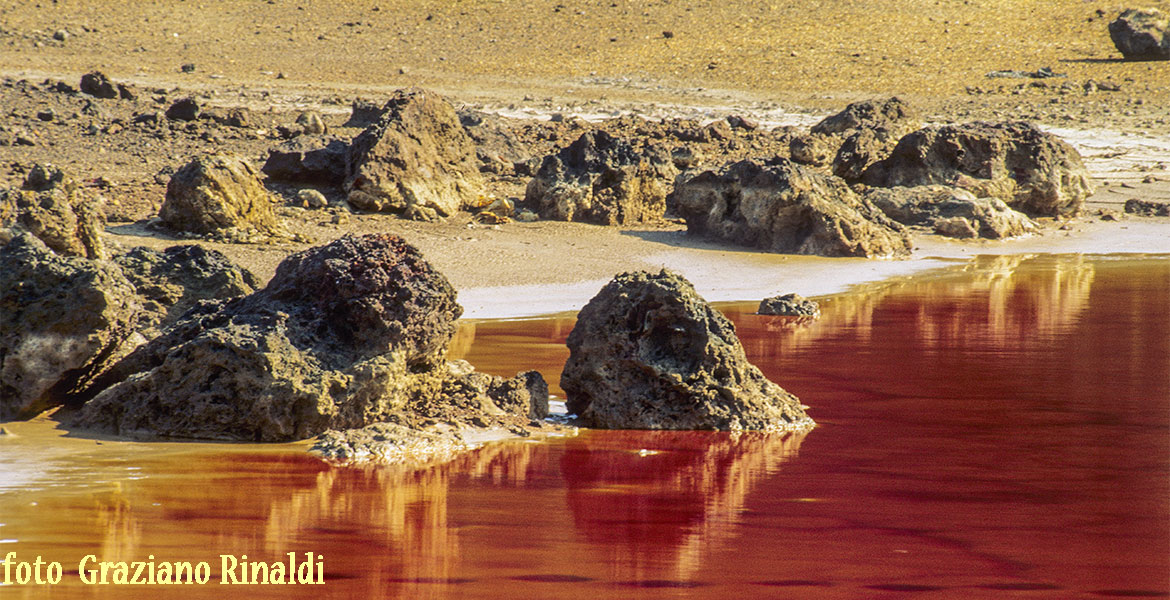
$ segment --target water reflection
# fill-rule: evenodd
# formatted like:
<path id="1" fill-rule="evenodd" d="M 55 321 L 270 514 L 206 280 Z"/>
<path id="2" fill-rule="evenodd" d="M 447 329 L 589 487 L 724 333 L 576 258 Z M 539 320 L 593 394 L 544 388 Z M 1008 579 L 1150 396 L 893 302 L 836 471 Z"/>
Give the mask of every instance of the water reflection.
<path id="1" fill-rule="evenodd" d="M 701 569 L 705 558 L 739 535 L 737 525 L 747 497 L 761 479 L 775 474 L 782 463 L 796 455 L 805 434 L 771 435 L 758 433 L 672 432 L 638 432 L 620 431 L 583 437 L 570 443 L 560 461 L 574 523 L 594 551 L 602 553 L 602 561 L 610 567 L 608 578 L 617 581 L 688 581 Z"/>
<path id="2" fill-rule="evenodd" d="M 158 588 L 85 587 L 77 584 L 2 590 L 3 598 L 301 598 L 468 598 L 729 597 L 782 593 L 784 597 L 853 598 L 920 593 L 925 597 L 1032 597 L 1045 590 L 1063 597 L 1167 596 L 1170 580 L 1170 260 L 1125 261 L 1063 257 L 986 258 L 953 272 L 862 289 L 823 303 L 824 318 L 805 326 L 783 327 L 743 306 L 729 310 L 752 361 L 809 405 L 820 426 L 806 437 L 698 432 L 588 432 L 577 438 L 492 445 L 424 469 L 332 467 L 290 447 L 138 444 L 37 436 L 31 429 L 52 423 L 15 423 L 4 448 L 38 460 L 0 464 L 43 469 L 38 489 L 0 488 L 0 539 L 4 549 L 73 565 L 87 552 L 108 560 L 136 560 L 149 553 L 170 560 L 215 560 L 220 553 L 275 559 L 289 551 L 324 554 L 328 585 L 313 589 L 192 587 L 174 595 Z M 507 374 L 536 363 L 555 383 L 572 319 L 477 324 L 466 351 L 482 369 Z"/>
<path id="3" fill-rule="evenodd" d="M 861 287 L 822 301 L 822 318 L 816 321 L 753 315 L 754 307 L 743 304 L 726 307 L 725 312 L 737 319 L 744 337 L 753 341 L 748 354 L 794 353 L 822 342 L 825 336 L 847 334 L 862 345 L 872 343 L 875 329 L 897 319 L 901 327 L 900 335 L 915 336 L 926 349 L 952 347 L 962 343 L 978 343 L 1004 350 L 1022 350 L 1050 344 L 1053 337 L 1069 330 L 1087 309 L 1096 269 L 1093 260 L 1082 255 L 1010 255 L 977 257 L 959 267 L 948 269 L 929 277 L 909 277 Z M 751 335 L 756 331 L 785 332 L 784 336 Z"/>

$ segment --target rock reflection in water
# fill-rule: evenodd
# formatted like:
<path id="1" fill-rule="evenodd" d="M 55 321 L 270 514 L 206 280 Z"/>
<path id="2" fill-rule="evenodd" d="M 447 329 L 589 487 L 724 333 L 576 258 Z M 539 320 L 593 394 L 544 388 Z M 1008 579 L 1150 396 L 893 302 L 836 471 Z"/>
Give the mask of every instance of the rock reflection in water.
<path id="1" fill-rule="evenodd" d="M 796 455 L 805 432 L 785 435 L 754 433 L 615 431 L 584 436 L 569 442 L 560 462 L 575 526 L 610 570 L 608 577 L 614 581 L 686 581 L 695 576 L 709 553 L 715 552 L 738 535 L 737 525 L 746 499 L 760 479 L 776 474 L 781 464 Z"/>
<path id="2" fill-rule="evenodd" d="M 976 257 L 961 267 L 943 270 L 933 277 L 916 276 L 859 287 L 846 294 L 821 301 L 822 318 L 816 321 L 799 321 L 791 318 L 754 315 L 746 303 L 724 307 L 724 311 L 736 320 L 746 347 L 751 343 L 750 354 L 772 354 L 779 339 L 781 354 L 791 354 L 820 343 L 826 335 L 839 335 L 845 330 L 862 344 L 870 342 L 878 319 L 890 320 L 892 311 L 914 310 L 914 319 L 897 318 L 913 325 L 901 334 L 916 337 L 928 348 L 953 347 L 960 339 L 970 343 L 983 343 L 1005 350 L 1020 350 L 1048 345 L 1052 337 L 1068 330 L 1086 310 L 1095 274 L 1093 260 L 1082 255 L 1009 255 Z M 782 337 L 753 334 L 760 330 L 786 334 Z"/>

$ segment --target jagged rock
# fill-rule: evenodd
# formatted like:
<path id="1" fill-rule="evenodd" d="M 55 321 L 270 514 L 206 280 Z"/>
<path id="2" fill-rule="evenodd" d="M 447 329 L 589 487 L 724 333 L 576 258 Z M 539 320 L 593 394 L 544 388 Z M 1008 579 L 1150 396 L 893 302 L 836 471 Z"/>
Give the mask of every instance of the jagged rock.
<path id="1" fill-rule="evenodd" d="M 1170 203 L 1137 199 L 1128 199 L 1123 208 L 1126 213 L 1142 216 L 1157 216 L 1170 217 Z"/>
<path id="2" fill-rule="evenodd" d="M 940 184 L 967 189 L 979 197 L 996 197 L 1015 209 L 1031 216 L 1071 216 L 1079 214 L 1085 198 L 1092 193 L 1091 177 L 1083 165 L 1080 155 L 1071 145 L 1027 122 L 973 123 L 928 127 L 903 137 L 888 157 L 867 169 L 863 178 L 866 184 L 889 187 Z"/>
<path id="3" fill-rule="evenodd" d="M 773 162 L 743 161 L 728 165 L 717 171 L 706 171 L 678 184 L 668 199 L 672 212 L 685 219 L 689 233 L 742 245 L 783 253 L 865 257 L 906 255 L 911 244 L 901 226 L 888 219 L 878 208 L 855 193 L 840 179 L 822 174 L 782 159 Z"/>
<path id="4" fill-rule="evenodd" d="M 922 126 L 915 111 L 904 101 L 895 96 L 884 100 L 867 100 L 850 104 L 843 110 L 822 120 L 810 128 L 809 134 L 795 137 L 790 141 L 790 155 L 795 162 L 816 166 L 832 164 L 833 173 L 850 181 L 857 180 L 869 165 L 885 157 L 901 137 Z"/>
<path id="5" fill-rule="evenodd" d="M 797 398 L 764 377 L 760 370 L 748 362 L 731 322 L 709 306 L 682 276 L 666 271 L 655 274 L 640 272 L 619 274 L 583 308 L 567 341 L 571 353 L 560 379 L 570 413 L 576 413 L 586 426 L 611 429 L 693 429 L 778 431 L 807 428 L 813 426 Z"/>
<path id="6" fill-rule="evenodd" d="M 113 99 L 118 97 L 119 93 L 118 89 L 112 81 L 104 74 L 98 71 L 93 71 L 82 76 L 79 85 L 81 92 L 99 98 Z"/>
<path id="7" fill-rule="evenodd" d="M 345 183 L 351 205 L 362 210 L 403 213 L 414 206 L 448 217 L 477 199 L 482 191 L 484 181 L 478 167 L 474 144 L 462 126 L 452 106 L 438 95 L 420 90 L 408 90 L 396 93 L 387 103 L 377 121 L 354 139 L 349 148 Z"/>
<path id="8" fill-rule="evenodd" d="M 982 237 L 992 239 L 1000 239 L 1038 232 L 1036 224 L 1025 215 L 1008 207 L 1004 202 L 995 198 L 977 198 L 967 190 L 940 185 L 929 185 L 907 188 L 903 187 L 885 188 L 868 188 L 861 194 L 894 220 L 905 225 L 934 226 L 937 232 L 943 235 L 951 235 L 945 232 L 957 232 L 950 237 Z M 937 221 L 960 218 L 970 225 L 975 235 L 968 235 L 960 223 L 955 222 L 938 227 Z"/>
<path id="9" fill-rule="evenodd" d="M 870 166 L 886 158 L 906 131 L 883 129 L 863 129 L 848 135 L 836 150 L 831 169 L 833 174 L 850 182 L 858 182 Z"/>
<path id="10" fill-rule="evenodd" d="M 346 171 L 346 157 L 348 150 L 348 144 L 340 139 L 329 140 L 323 147 L 319 141 L 298 138 L 287 142 L 269 151 L 269 155 L 261 170 L 273 180 L 283 181 L 339 185 L 344 182 Z"/>
<path id="11" fill-rule="evenodd" d="M 447 363 L 445 356 L 460 309 L 453 288 L 415 249 L 393 235 L 346 236 L 327 245 L 294 254 L 283 261 L 267 287 L 246 297 L 199 304 L 159 337 L 136 350 L 112 368 L 100 392 L 80 411 L 76 426 L 127 435 L 268 441 L 303 439 L 331 429 L 352 429 L 385 420 L 418 429 L 432 423 L 460 421 L 484 426 L 526 424 L 533 415 L 547 414 L 547 387 L 526 374 L 507 380 L 474 372 L 467 363 Z"/>
<path id="12" fill-rule="evenodd" d="M 1154 8 L 1136 9 L 1131 8 L 1123 11 L 1118 18 L 1109 24 L 1109 31 L 1113 43 L 1127 60 L 1170 60 L 1170 15 Z"/>
<path id="13" fill-rule="evenodd" d="M 818 318 L 821 313 L 818 303 L 793 293 L 767 298 L 761 301 L 756 313 L 763 315 L 788 316 Z"/>
<path id="14" fill-rule="evenodd" d="M 168 227 L 180 231 L 208 234 L 227 229 L 252 230 L 268 235 L 280 235 L 281 231 L 272 209 L 272 199 L 262 184 L 254 167 L 245 160 L 229 154 L 196 157 L 176 172 L 168 182 L 165 200 L 158 216 Z"/>
<path id="15" fill-rule="evenodd" d="M 56 252 L 67 255 L 98 259 L 105 257 L 105 250 L 100 235 L 104 228 L 105 217 L 98 201 L 81 195 L 75 182 L 54 166 L 37 164 L 30 171 L 21 190 L 0 190 L 0 223 L 6 226 L 17 225 L 27 230 Z"/>
<path id="16" fill-rule="evenodd" d="M 123 345 L 134 332 L 141 309 L 134 287 L 122 274 L 117 265 L 108 262 L 56 254 L 29 232 L 15 231 L 0 250 L 0 309 L 0 420 L 8 420 L 66 402 L 71 394 L 84 385 L 123 349 Z"/>
<path id="17" fill-rule="evenodd" d="M 198 102 L 192 97 L 186 97 L 178 100 L 171 104 L 165 112 L 165 116 L 169 119 L 183 121 L 194 121 L 199 118 L 201 112 L 201 108 Z"/>
<path id="18" fill-rule="evenodd" d="M 822 120 L 810 128 L 810 132 L 817 135 L 844 134 L 863 129 L 880 129 L 895 130 L 908 128 L 912 130 L 917 128 L 918 118 L 916 112 L 910 105 L 896 96 L 883 100 L 868 100 L 850 104 L 843 110 Z"/>
<path id="19" fill-rule="evenodd" d="M 525 199 L 544 219 L 587 222 L 604 225 L 626 224 L 660 219 L 665 211 L 665 200 L 670 184 L 677 172 L 669 155 L 660 150 L 637 151 L 626 140 L 612 136 L 604 131 L 587 131 L 569 146 L 545 158 L 534 179 L 528 184 Z"/>
<path id="20" fill-rule="evenodd" d="M 235 264 L 222 253 L 195 245 L 176 245 L 159 252 L 145 247 L 138 247 L 113 259 L 121 268 L 124 275 L 134 286 L 145 310 L 139 321 L 139 330 L 162 329 L 178 320 L 180 316 L 203 300 L 222 300 L 250 294 L 260 287 L 258 279 L 248 270 Z"/>

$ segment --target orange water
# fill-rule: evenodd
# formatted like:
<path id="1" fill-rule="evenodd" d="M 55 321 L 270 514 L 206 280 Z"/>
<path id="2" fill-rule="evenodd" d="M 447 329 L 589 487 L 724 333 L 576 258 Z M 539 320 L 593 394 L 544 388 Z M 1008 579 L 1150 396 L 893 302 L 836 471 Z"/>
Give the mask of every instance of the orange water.
<path id="1" fill-rule="evenodd" d="M 304 455 L 302 446 L 242 446 L 123 443 L 62 436 L 51 420 L 7 425 L 16 435 L 0 438 L 0 552 L 60 561 L 66 571 L 59 586 L 0 586 L 0 598 L 738 598 L 1081 598 L 1170 596 L 1170 258 L 997 257 L 939 275 L 895 281 L 826 300 L 822 319 L 810 325 L 750 314 L 751 307 L 726 307 L 754 363 L 809 405 L 820 426 L 803 436 L 734 435 L 704 432 L 588 432 L 572 439 L 494 444 L 430 470 L 331 467 Z M 482 323 L 463 330 L 458 353 L 485 370 L 507 373 L 535 365 L 555 384 L 571 319 Z M 84 586 L 72 572 L 86 553 L 108 561 L 142 559 L 208 561 L 214 574 L 208 586 Z M 324 586 L 218 586 L 220 553 L 279 561 L 287 551 L 324 556 Z"/>

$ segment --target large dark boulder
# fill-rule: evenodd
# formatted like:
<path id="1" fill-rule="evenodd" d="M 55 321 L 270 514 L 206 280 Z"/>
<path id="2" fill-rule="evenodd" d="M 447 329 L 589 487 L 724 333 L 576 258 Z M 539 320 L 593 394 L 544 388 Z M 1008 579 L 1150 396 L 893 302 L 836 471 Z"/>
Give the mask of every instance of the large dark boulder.
<path id="1" fill-rule="evenodd" d="M 906 233 L 871 203 L 854 193 L 844 181 L 778 158 L 775 162 L 743 161 L 729 165 L 717 171 L 706 171 L 678 184 L 668 199 L 674 213 L 686 220 L 688 231 L 693 234 L 774 252 L 831 256 L 877 257 L 907 255 L 911 245 Z"/>
<path id="2" fill-rule="evenodd" d="M 1031 216 L 1073 216 L 1080 213 L 1084 200 L 1093 192 L 1091 177 L 1085 168 L 1079 154 L 1071 145 L 1027 122 L 1009 122 L 997 123 L 974 122 L 963 124 L 927 127 L 903 137 L 888 157 L 868 168 L 862 178 L 867 184 L 888 187 L 939 184 L 967 189 L 979 197 L 994 197 L 1004 201 L 1008 206 Z"/>
<path id="3" fill-rule="evenodd" d="M 136 328 L 141 308 L 134 287 L 122 274 L 117 265 L 107 262 L 57 254 L 28 232 L 9 229 L 6 242 L 0 249 L 0 360 L 0 420 L 12 419 L 66 402 L 113 358 L 119 353 Z"/>
<path id="4" fill-rule="evenodd" d="M 527 187 L 525 199 L 544 219 L 586 222 L 603 225 L 627 224 L 661 219 L 666 209 L 665 197 L 677 172 L 669 154 L 661 150 L 638 151 L 627 141 L 602 130 L 585 132 L 569 146 L 544 158 L 540 168 Z"/>
<path id="5" fill-rule="evenodd" d="M 412 247 L 396 236 L 372 234 L 358 237 L 350 236 L 287 257 L 266 288 L 239 299 L 198 304 L 165 332 L 118 363 L 102 383 L 105 388 L 82 409 L 75 425 L 124 435 L 268 441 L 303 439 L 331 429 L 360 428 L 383 420 L 418 427 L 449 420 L 478 419 L 483 425 L 528 422 L 530 415 L 547 412 L 547 389 L 541 398 L 539 384 L 507 385 L 499 378 L 476 373 L 444 360 L 460 311 L 452 286 Z"/>
<path id="6" fill-rule="evenodd" d="M 1109 32 L 1113 43 L 1127 60 L 1170 60 L 1170 15 L 1154 8 L 1136 9 L 1131 8 L 1123 11 L 1117 18 L 1109 24 Z"/>
<path id="7" fill-rule="evenodd" d="M 571 353 L 561 377 L 569 411 L 578 415 L 586 426 L 613 429 L 694 429 L 779 431 L 812 427 L 812 423 L 797 398 L 767 379 L 757 368 L 748 362 L 731 321 L 709 306 L 685 278 L 665 270 L 657 274 L 638 272 L 618 275 L 583 308 L 567 341 Z"/>
<path id="8" fill-rule="evenodd" d="M 124 275 L 134 285 L 145 309 L 140 322 L 140 328 L 154 334 L 154 328 L 162 329 L 178 320 L 184 313 L 204 300 L 222 300 L 250 294 L 260 287 L 258 279 L 248 270 L 237 265 L 220 252 L 195 245 L 176 245 L 161 251 L 138 247 L 113 259 L 121 268 Z"/>
<path id="9" fill-rule="evenodd" d="M 282 235 L 282 230 L 272 209 L 273 200 L 263 185 L 256 170 L 248 161 L 230 154 L 198 156 L 175 172 L 168 183 L 165 200 L 159 211 L 159 217 L 163 223 L 174 230 L 205 234 L 218 234 L 229 230 L 253 232 L 263 235 Z"/>
<path id="10" fill-rule="evenodd" d="M 74 181 L 61 171 L 50 165 L 37 164 L 32 168 L 20 190 L 0 190 L 0 223 L 4 226 L 18 226 L 30 232 L 58 254 L 91 258 L 104 258 L 106 253 L 100 235 L 104 228 L 105 218 L 98 201 L 82 195 Z"/>
<path id="11" fill-rule="evenodd" d="M 977 198 L 967 190 L 940 185 L 928 185 L 915 187 L 867 188 L 861 194 L 892 219 L 905 225 L 934 227 L 940 233 L 970 230 L 975 235 L 959 237 L 980 237 L 992 239 L 1000 239 L 1038 232 L 1038 225 L 1025 215 L 1008 207 L 1003 201 L 995 198 Z M 962 219 L 969 227 L 955 227 L 962 225 L 954 219 Z M 941 221 L 948 221 L 948 225 L 940 227 Z"/>
<path id="12" fill-rule="evenodd" d="M 378 120 L 354 139 L 349 147 L 345 185 L 351 205 L 362 210 L 402 213 L 413 218 L 428 219 L 451 215 L 478 200 L 484 185 L 473 142 L 464 129 L 450 103 L 435 93 L 415 89 L 397 92 L 386 104 Z"/>

